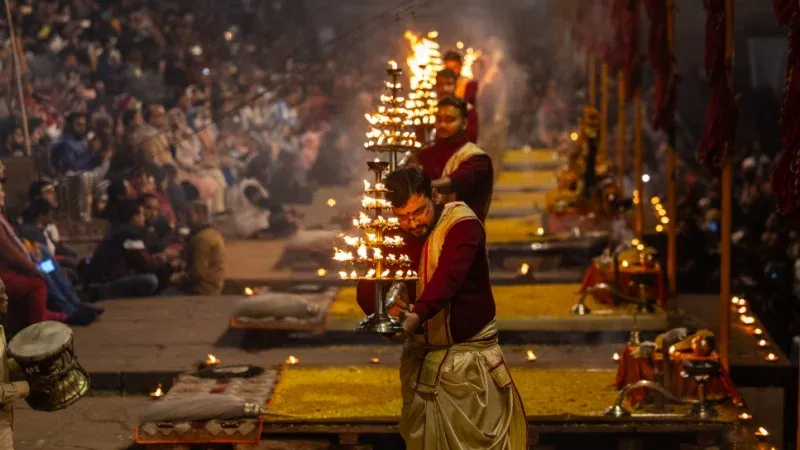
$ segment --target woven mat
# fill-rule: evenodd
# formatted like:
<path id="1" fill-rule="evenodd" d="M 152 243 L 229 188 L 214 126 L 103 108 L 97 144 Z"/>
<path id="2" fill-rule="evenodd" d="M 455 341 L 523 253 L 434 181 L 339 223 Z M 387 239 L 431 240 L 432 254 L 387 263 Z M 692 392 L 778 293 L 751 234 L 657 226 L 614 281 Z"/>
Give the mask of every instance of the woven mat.
<path id="1" fill-rule="evenodd" d="M 555 172 L 551 170 L 533 170 L 529 171 L 502 171 L 495 184 L 497 192 L 510 188 L 538 188 L 547 189 L 555 187 L 557 182 Z"/>
<path id="2" fill-rule="evenodd" d="M 288 367 L 283 371 L 270 402 L 269 411 L 276 415 L 268 418 L 264 422 L 280 422 L 316 419 L 320 420 L 350 418 L 395 417 L 399 415 L 402 404 L 398 369 L 374 367 L 351 366 L 319 368 Z M 613 386 L 615 370 L 543 369 L 511 367 L 511 374 L 522 398 L 528 416 L 556 416 L 573 414 L 580 416 L 598 416 L 615 401 L 617 391 Z"/>
<path id="3" fill-rule="evenodd" d="M 262 427 L 261 418 L 243 418 L 241 419 L 219 420 L 215 419 L 201 422 L 152 422 L 140 424 L 135 430 L 135 443 L 140 444 L 204 444 L 208 443 L 253 444 L 260 440 Z M 278 375 L 278 370 L 270 367 L 263 374 L 249 378 L 235 378 L 227 380 L 200 378 L 190 374 L 184 374 L 178 377 L 173 386 L 161 401 L 167 401 L 196 396 L 219 394 L 235 395 L 249 402 L 266 405 L 273 391 Z"/>
<path id="4" fill-rule="evenodd" d="M 577 303 L 581 286 L 578 282 L 559 284 L 501 285 L 491 286 L 496 306 L 496 319 L 501 321 L 527 318 L 532 319 L 547 317 L 558 317 L 571 318 L 575 317 L 571 312 L 571 307 Z M 330 311 L 331 317 L 339 319 L 360 319 L 365 316 L 355 300 L 356 294 L 355 288 L 347 287 L 339 290 Z M 592 296 L 587 296 L 586 305 L 593 309 L 602 309 L 605 315 L 621 316 L 626 317 L 631 314 L 624 308 L 617 309 L 602 305 L 596 302 Z"/>
<path id="5" fill-rule="evenodd" d="M 552 149 L 534 149 L 526 151 L 526 150 L 519 149 L 517 150 L 509 150 L 503 153 L 503 163 L 510 164 L 519 164 L 552 162 L 558 160 L 558 154 Z"/>
<path id="6" fill-rule="evenodd" d="M 538 214 L 534 214 L 524 217 L 503 217 L 487 218 L 485 225 L 487 236 L 487 244 L 516 243 L 530 243 L 540 236 L 540 228 L 544 226 L 542 222 L 542 216 Z M 542 234 L 545 229 L 541 229 Z"/>

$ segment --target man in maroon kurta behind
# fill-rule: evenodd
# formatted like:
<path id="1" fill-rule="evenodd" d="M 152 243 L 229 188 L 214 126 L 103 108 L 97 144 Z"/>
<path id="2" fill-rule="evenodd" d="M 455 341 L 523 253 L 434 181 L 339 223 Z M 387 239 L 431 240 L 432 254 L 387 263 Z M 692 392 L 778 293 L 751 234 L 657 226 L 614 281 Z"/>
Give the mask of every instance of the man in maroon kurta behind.
<path id="1" fill-rule="evenodd" d="M 435 88 L 438 100 L 444 99 L 450 97 L 459 97 L 456 93 L 458 80 L 457 73 L 449 69 L 444 69 L 436 74 L 436 83 Z M 477 111 L 473 104 L 467 102 L 467 109 L 464 133 L 470 143 L 477 143 L 479 134 L 479 120 Z"/>
<path id="2" fill-rule="evenodd" d="M 436 142 L 418 154 L 415 162 L 422 166 L 425 172 L 433 181 L 433 188 L 441 194 L 449 194 L 447 201 L 463 201 L 473 210 L 481 222 L 485 221 L 491 200 L 493 185 L 493 168 L 491 158 L 471 142 L 465 134 L 467 109 L 466 103 L 454 96 L 440 100 L 435 122 L 436 132 Z"/>

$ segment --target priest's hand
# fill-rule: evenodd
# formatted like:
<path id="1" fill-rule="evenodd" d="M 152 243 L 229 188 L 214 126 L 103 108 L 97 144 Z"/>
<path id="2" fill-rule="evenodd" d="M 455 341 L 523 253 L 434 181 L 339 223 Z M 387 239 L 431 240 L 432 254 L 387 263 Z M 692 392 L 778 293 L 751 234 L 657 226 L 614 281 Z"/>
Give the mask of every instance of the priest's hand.
<path id="1" fill-rule="evenodd" d="M 390 337 L 389 339 L 396 342 L 402 342 L 411 337 L 420 325 L 421 321 L 420 317 L 416 314 L 412 312 L 401 310 L 399 314 L 402 321 L 403 332 Z"/>

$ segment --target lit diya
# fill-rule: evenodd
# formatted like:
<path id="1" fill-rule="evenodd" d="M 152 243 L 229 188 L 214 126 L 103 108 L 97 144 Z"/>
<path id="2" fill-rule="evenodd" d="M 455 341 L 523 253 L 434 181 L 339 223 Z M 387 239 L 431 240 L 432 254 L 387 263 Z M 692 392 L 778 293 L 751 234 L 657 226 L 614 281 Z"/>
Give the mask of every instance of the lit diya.
<path id="1" fill-rule="evenodd" d="M 532 350 L 527 350 L 526 355 L 526 360 L 529 362 L 533 362 L 537 361 L 538 358 Z"/>
<path id="2" fill-rule="evenodd" d="M 300 361 L 299 359 L 292 355 L 291 355 L 286 358 L 285 363 L 289 365 L 295 365 L 299 363 Z"/>
<path id="3" fill-rule="evenodd" d="M 150 397 L 153 399 L 159 399 L 164 396 L 164 392 L 162 388 L 162 384 L 160 383 L 159 382 L 155 390 L 150 393 Z"/>
<path id="4" fill-rule="evenodd" d="M 207 354 L 207 357 L 205 361 L 205 365 L 208 367 L 212 367 L 217 365 L 220 364 L 221 360 L 213 355 L 214 354 Z"/>

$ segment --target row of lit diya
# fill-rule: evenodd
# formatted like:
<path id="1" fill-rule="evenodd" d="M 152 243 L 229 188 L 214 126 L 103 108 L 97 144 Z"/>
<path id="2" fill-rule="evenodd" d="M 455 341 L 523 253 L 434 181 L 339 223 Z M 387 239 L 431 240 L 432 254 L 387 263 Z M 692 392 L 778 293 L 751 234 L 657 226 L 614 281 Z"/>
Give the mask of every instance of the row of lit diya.
<path id="1" fill-rule="evenodd" d="M 391 269 L 386 269 L 378 276 L 377 269 L 368 269 L 362 276 L 358 271 L 354 270 L 350 272 L 342 271 L 338 272 L 340 279 L 345 280 L 413 280 L 418 278 L 417 272 L 409 269 L 405 270 L 397 270 L 393 272 Z"/>
<path id="2" fill-rule="evenodd" d="M 383 248 L 401 247 L 404 243 L 402 236 L 380 236 L 375 233 L 366 232 L 365 235 L 366 239 L 362 237 L 344 235 L 343 239 L 348 246 L 356 248 L 363 246 L 379 246 Z"/>
<path id="3" fill-rule="evenodd" d="M 373 247 L 368 247 L 363 244 L 357 248 L 355 256 L 352 252 L 342 250 L 334 247 L 334 260 L 340 262 L 367 263 L 380 261 L 389 265 L 407 265 L 411 262 L 409 257 L 403 254 L 399 255 L 391 254 L 383 255 L 381 248 Z M 370 249 L 372 252 L 372 256 L 369 255 Z"/>
<path id="4" fill-rule="evenodd" d="M 748 304 L 746 299 L 734 296 L 731 300 L 731 306 L 734 311 L 739 314 L 738 319 L 740 323 L 744 326 L 747 331 L 753 335 L 756 341 L 756 346 L 761 349 L 766 350 L 770 349 L 771 345 L 767 340 L 761 327 L 756 325 L 756 318 L 750 313 Z M 776 353 L 767 351 L 763 356 L 764 361 L 775 363 L 780 359 Z"/>
<path id="5" fill-rule="evenodd" d="M 375 231 L 379 230 L 382 231 L 388 231 L 397 229 L 399 226 L 399 220 L 395 217 L 386 218 L 382 216 L 375 217 L 374 219 L 362 212 L 361 212 L 358 219 L 353 219 L 353 225 L 360 230 Z"/>

